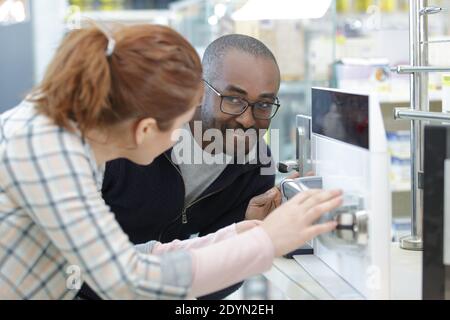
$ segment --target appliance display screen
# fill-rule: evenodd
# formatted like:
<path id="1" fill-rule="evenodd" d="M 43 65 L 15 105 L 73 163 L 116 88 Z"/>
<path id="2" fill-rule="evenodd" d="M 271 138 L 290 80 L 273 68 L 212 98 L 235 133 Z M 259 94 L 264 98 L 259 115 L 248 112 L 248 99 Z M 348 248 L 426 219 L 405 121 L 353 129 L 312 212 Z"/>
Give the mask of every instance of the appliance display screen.
<path id="1" fill-rule="evenodd" d="M 369 96 L 332 91 L 324 89 L 312 88 L 312 132 L 327 137 L 367 149 L 369 149 Z"/>

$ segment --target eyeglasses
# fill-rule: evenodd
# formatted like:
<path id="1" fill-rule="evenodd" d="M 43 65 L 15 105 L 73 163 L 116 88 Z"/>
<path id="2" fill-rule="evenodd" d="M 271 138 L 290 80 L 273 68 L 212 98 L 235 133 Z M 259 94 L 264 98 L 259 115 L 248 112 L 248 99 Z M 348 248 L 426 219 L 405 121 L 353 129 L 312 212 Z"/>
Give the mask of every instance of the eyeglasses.
<path id="1" fill-rule="evenodd" d="M 233 115 L 241 115 L 247 110 L 249 106 L 253 106 L 252 111 L 254 119 L 264 120 L 268 120 L 273 118 L 276 114 L 280 106 L 278 97 L 275 97 L 275 102 L 270 102 L 260 101 L 253 103 L 251 103 L 244 99 L 240 97 L 236 96 L 229 96 L 221 94 L 221 93 L 205 80 L 203 80 L 208 87 L 218 96 L 221 98 L 220 107 L 221 111 L 226 114 Z"/>

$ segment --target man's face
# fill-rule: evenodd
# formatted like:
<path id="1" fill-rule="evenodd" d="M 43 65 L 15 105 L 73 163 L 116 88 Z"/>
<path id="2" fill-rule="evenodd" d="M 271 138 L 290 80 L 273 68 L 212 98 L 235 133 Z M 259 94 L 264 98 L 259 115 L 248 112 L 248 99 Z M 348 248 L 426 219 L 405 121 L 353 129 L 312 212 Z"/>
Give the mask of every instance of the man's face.
<path id="1" fill-rule="evenodd" d="M 280 83 L 280 77 L 279 70 L 273 60 L 263 57 L 255 57 L 247 53 L 236 50 L 231 50 L 225 55 L 221 70 L 217 70 L 218 76 L 209 83 L 224 96 L 232 96 L 239 97 L 251 103 L 260 102 L 274 103 L 278 92 Z M 253 128 L 257 131 L 261 129 L 268 129 L 270 125 L 270 120 L 264 120 L 254 119 L 252 108 L 250 105 L 242 115 L 232 115 L 222 112 L 220 106 L 221 98 L 205 85 L 205 95 L 202 107 L 201 114 L 204 130 L 214 128 L 220 130 L 225 138 L 224 146 L 234 146 L 234 153 L 237 149 L 237 145 L 245 143 L 245 152 L 248 153 L 251 147 L 249 142 L 249 138 L 240 134 L 241 130 L 235 132 L 236 128 L 245 131 Z M 226 134 L 227 130 L 233 130 L 232 141 L 227 141 Z"/>

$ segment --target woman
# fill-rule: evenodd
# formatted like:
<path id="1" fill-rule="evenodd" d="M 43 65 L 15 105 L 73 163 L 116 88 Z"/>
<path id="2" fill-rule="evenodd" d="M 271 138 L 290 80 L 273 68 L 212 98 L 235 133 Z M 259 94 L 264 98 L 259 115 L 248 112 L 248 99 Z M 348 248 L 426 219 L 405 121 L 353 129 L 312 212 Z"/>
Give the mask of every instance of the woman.
<path id="1" fill-rule="evenodd" d="M 24 103 L 0 116 L 0 299 L 72 299 L 76 294 L 82 281 L 86 281 L 103 299 L 161 298 L 170 299 L 201 296 L 219 290 L 270 268 L 273 258 L 291 251 L 317 235 L 335 229 L 336 223 L 312 225 L 322 214 L 340 205 L 342 201 L 340 191 L 310 191 L 298 196 L 275 211 L 263 222 L 249 221 L 230 226 L 204 238 L 163 244 L 154 242 L 133 246 L 121 229 L 101 196 L 102 168 L 106 162 L 118 158 L 125 158 L 145 166 L 174 144 L 172 133 L 190 120 L 202 96 L 201 63 L 194 49 L 177 33 L 166 27 L 144 25 L 119 28 L 112 37 L 96 27 L 71 32 L 63 41 L 42 82 Z"/>

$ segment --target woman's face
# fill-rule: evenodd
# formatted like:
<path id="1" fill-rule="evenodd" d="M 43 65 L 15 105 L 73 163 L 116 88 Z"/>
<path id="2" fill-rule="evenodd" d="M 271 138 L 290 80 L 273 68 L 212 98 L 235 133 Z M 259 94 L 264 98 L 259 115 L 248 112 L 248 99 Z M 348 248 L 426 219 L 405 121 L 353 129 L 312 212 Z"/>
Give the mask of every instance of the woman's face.
<path id="1" fill-rule="evenodd" d="M 195 108 L 190 108 L 190 110 L 181 115 L 174 120 L 172 124 L 172 127 L 166 130 L 160 130 L 156 124 L 156 122 L 152 125 L 145 127 L 145 121 L 150 119 L 145 119 L 140 122 L 135 130 L 135 134 L 137 143 L 137 147 L 131 150 L 126 150 L 122 156 L 133 162 L 140 165 L 148 165 L 154 161 L 154 159 L 172 147 L 177 142 L 179 134 L 178 130 L 191 120 L 195 112 Z"/>
<path id="2" fill-rule="evenodd" d="M 172 127 L 165 130 L 160 130 L 155 119 L 150 117 L 139 121 L 138 123 L 131 123 L 125 124 L 125 130 L 130 132 L 134 141 L 130 143 L 130 135 L 126 134 L 121 134 L 120 131 L 116 131 L 117 140 L 126 139 L 128 142 L 121 141 L 120 145 L 134 145 L 133 148 L 119 148 L 121 151 L 118 157 L 127 159 L 139 165 L 148 165 L 154 161 L 154 159 L 172 147 L 178 141 L 181 128 L 192 119 L 197 108 L 201 103 L 204 91 L 202 84 L 191 101 L 189 110 L 172 120 Z"/>

